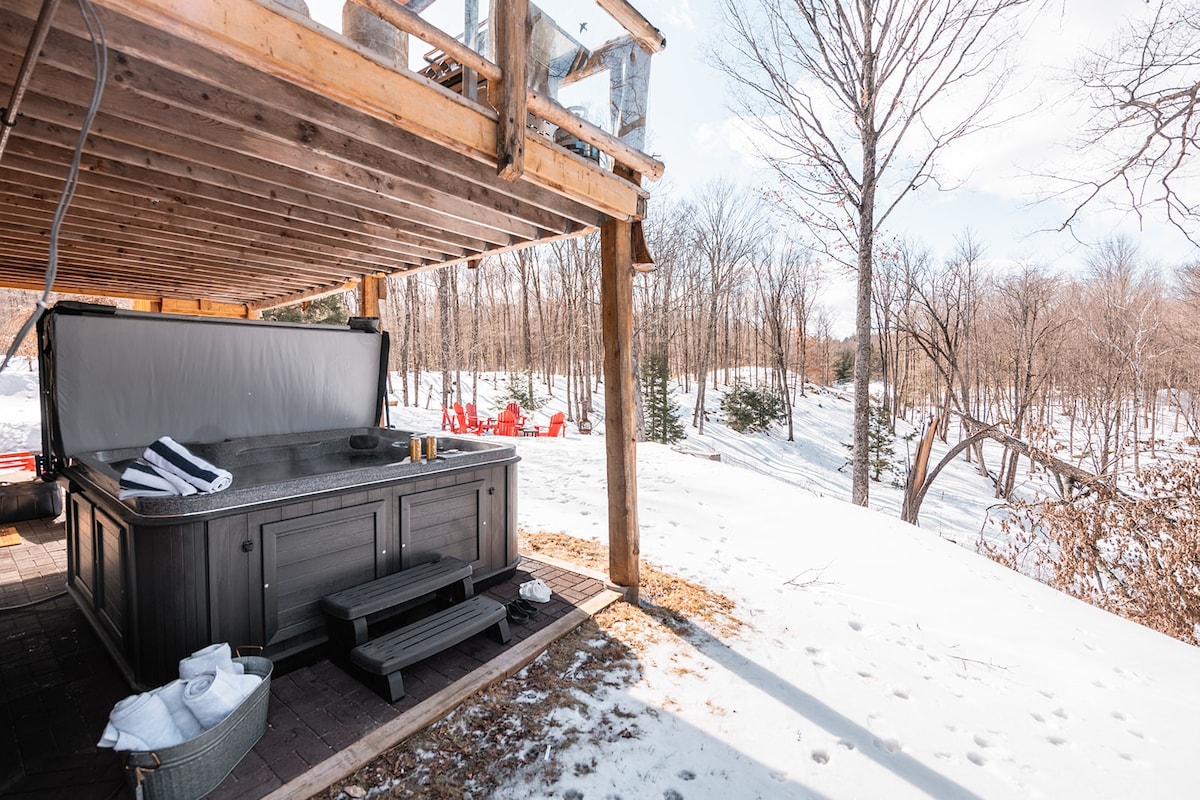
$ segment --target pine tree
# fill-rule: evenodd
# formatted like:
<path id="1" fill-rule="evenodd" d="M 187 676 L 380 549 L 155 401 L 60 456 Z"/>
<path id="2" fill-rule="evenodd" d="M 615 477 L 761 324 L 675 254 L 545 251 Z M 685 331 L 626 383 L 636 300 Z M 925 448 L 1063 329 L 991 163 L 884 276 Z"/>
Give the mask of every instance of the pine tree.
<path id="1" fill-rule="evenodd" d="M 670 393 L 668 363 L 665 355 L 654 354 L 646 357 L 642 365 L 642 383 L 646 422 L 646 435 L 648 440 L 667 444 L 671 444 L 686 438 L 686 431 L 678 416 L 679 409 Z"/>
<path id="2" fill-rule="evenodd" d="M 880 481 L 885 470 L 893 468 L 895 457 L 895 441 L 892 433 L 890 416 L 887 406 L 878 398 L 872 397 L 868 442 L 871 476 L 874 481 Z"/>
<path id="3" fill-rule="evenodd" d="M 854 364 L 854 353 L 847 351 L 840 353 L 834 367 L 834 377 L 836 382 L 841 383 L 849 382 L 853 378 Z"/>
<path id="4" fill-rule="evenodd" d="M 734 384 L 721 400 L 721 408 L 726 414 L 726 426 L 739 433 L 754 432 L 758 431 L 767 432 L 771 425 L 784 419 L 786 412 L 783 399 L 780 393 L 767 386 L 750 387 L 739 382 Z"/>
<path id="5" fill-rule="evenodd" d="M 884 472 L 896 468 L 895 438 L 891 430 L 891 418 L 887 407 L 879 397 L 873 396 L 871 400 L 868 437 L 868 463 L 871 480 L 881 481 Z M 850 452 L 853 448 L 852 443 L 842 442 L 843 446 Z M 842 471 L 852 463 L 848 461 L 838 471 Z"/>

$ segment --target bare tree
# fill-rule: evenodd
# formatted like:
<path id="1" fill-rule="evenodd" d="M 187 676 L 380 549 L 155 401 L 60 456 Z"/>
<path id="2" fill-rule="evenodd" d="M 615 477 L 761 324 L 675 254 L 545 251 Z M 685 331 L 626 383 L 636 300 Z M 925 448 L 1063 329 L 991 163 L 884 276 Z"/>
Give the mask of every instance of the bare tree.
<path id="1" fill-rule="evenodd" d="M 769 245 L 758 252 L 755 262 L 755 274 L 761 324 L 760 336 L 767 351 L 767 360 L 774 372 L 780 387 L 788 430 L 787 441 L 794 441 L 794 425 L 791 394 L 788 389 L 788 365 L 790 358 L 791 330 L 797 324 L 794 315 L 797 297 L 802 294 L 800 284 L 803 275 L 809 272 L 812 259 L 809 252 L 792 247 L 781 249 Z"/>
<path id="2" fill-rule="evenodd" d="M 804 209 L 807 222 L 830 236 L 833 244 L 856 257 L 843 259 L 857 268 L 853 503 L 868 503 L 872 262 L 875 235 L 906 194 L 934 176 L 936 158 L 947 146 L 984 124 L 984 113 L 999 95 L 1003 70 L 994 69 L 1007 41 L 1017 34 L 1013 13 L 1040 0 L 720 0 L 728 30 L 728 50 L 716 59 L 735 87 L 735 103 L 761 138 L 760 153 Z"/>
<path id="3" fill-rule="evenodd" d="M 696 299 L 704 303 L 699 328 L 700 337 L 697 364 L 697 397 L 692 424 L 700 434 L 704 433 L 706 377 L 716 355 L 721 309 L 727 294 L 755 246 L 763 223 L 761 206 L 757 198 L 747 190 L 738 188 L 728 181 L 716 180 L 707 183 L 698 196 L 693 223 L 697 254 L 701 259 L 705 272 L 701 277 L 703 294 Z"/>
<path id="4" fill-rule="evenodd" d="M 1093 115 L 1085 139 L 1090 163 L 1099 163 L 1096 175 L 1065 178 L 1084 194 L 1062 227 L 1068 228 L 1088 203 L 1114 190 L 1141 220 L 1147 208 L 1163 207 L 1168 220 L 1196 244 L 1200 213 L 1195 198 L 1188 198 L 1182 191 L 1197 177 L 1194 155 L 1200 127 L 1200 73 L 1200 3 L 1195 0 L 1159 0 L 1146 20 L 1134 23 L 1106 48 L 1089 56 L 1076 68 L 1079 82 L 1092 99 Z"/>
<path id="5" fill-rule="evenodd" d="M 1060 279 L 1032 265 L 1026 264 L 1017 272 L 999 281 L 994 294 L 994 311 L 988 327 L 996 332 L 994 346 L 980 349 L 996 362 L 994 371 L 999 385 L 997 392 L 1003 414 L 1011 426 L 1012 435 L 1017 438 L 1025 436 L 1031 409 L 1054 368 L 1055 345 L 1067 321 L 1060 307 L 1063 303 Z M 997 495 L 1010 500 L 1014 491 L 1018 451 L 1010 448 L 1001 464 L 997 482 Z"/>

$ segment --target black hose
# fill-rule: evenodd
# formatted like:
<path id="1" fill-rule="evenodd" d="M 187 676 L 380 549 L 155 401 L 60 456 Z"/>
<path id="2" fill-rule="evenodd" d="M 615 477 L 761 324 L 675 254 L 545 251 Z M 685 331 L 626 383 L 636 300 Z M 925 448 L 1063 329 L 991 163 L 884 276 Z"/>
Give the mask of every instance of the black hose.
<path id="1" fill-rule="evenodd" d="M 54 594 L 39 599 L 16 605 L 0 607 L 0 613 L 20 611 L 37 606 L 50 601 L 58 599 L 67 595 L 66 588 Z"/>

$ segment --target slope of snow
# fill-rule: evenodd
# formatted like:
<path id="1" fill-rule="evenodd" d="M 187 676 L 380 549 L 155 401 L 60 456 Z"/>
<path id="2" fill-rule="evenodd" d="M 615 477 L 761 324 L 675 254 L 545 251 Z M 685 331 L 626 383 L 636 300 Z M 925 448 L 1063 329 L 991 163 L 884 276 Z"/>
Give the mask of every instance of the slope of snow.
<path id="1" fill-rule="evenodd" d="M 820 392 L 799 403 L 795 443 L 782 442 L 778 431 L 743 438 L 713 421 L 706 436 L 687 439 L 680 448 L 733 453 L 736 465 L 703 459 L 656 444 L 638 445 L 640 542 L 643 557 L 732 598 L 751 629 L 730 641 L 707 635 L 697 648 L 663 645 L 644 653 L 641 680 L 617 696 L 596 701 L 638 711 L 640 736 L 557 756 L 566 763 L 596 763 L 583 774 L 568 774 L 544 797 L 701 797 L 962 798 L 1181 797 L 1193 792 L 1189 756 L 1200 741 L 1195 725 L 1200 703 L 1192 684 L 1200 664 L 1200 650 L 1076 601 L 943 539 L 973 545 L 989 509 L 990 490 L 969 465 L 957 463 L 940 478 L 923 509 L 921 529 L 898 522 L 899 492 L 883 484 L 872 485 L 872 512 L 848 504 L 849 476 L 838 472 L 849 436 L 851 402 L 836 393 Z M 604 438 L 578 435 L 572 425 L 566 439 L 517 439 L 520 456 L 519 520 L 526 529 L 557 531 L 602 542 L 607 540 Z M 441 414 L 403 408 L 399 426 L 434 427 Z M 529 797 L 533 789 L 520 784 L 505 796 Z"/>
<path id="2" fill-rule="evenodd" d="M 639 515 L 642 555 L 666 569 L 731 597 L 748 628 L 737 636 L 700 632 L 688 642 L 666 641 L 640 653 L 640 678 L 591 701 L 598 709 L 619 708 L 637 735 L 569 747 L 553 754 L 562 764 L 589 764 L 588 769 L 566 770 L 553 788 L 514 782 L 499 797 L 644 798 L 1016 798 L 1183 797 L 1195 795 L 1192 759 L 1200 740 L 1199 650 L 1086 605 L 975 554 L 971 549 L 991 505 L 989 488 L 968 465 L 957 463 L 940 480 L 923 508 L 921 529 L 898 522 L 899 492 L 883 483 L 872 486 L 872 511 L 848 504 L 849 476 L 838 472 L 849 436 L 850 401 L 828 390 L 802 399 L 796 413 L 796 443 L 782 442 L 779 431 L 742 438 L 712 420 L 707 435 L 681 442 L 680 449 L 729 454 L 730 462 L 709 461 L 659 444 L 638 446 Z M 555 531 L 603 542 L 607 539 L 604 438 L 580 435 L 572 423 L 564 439 L 519 439 L 519 521 L 525 529 Z M 11 371 L 0 378 L 0 412 L 5 450 L 37 442 L 36 382 Z M 438 431 L 441 409 L 392 408 L 395 427 Z M 481 407 L 492 411 L 503 405 L 489 383 Z M 541 423 L 563 404 L 552 400 L 533 420 Z"/>

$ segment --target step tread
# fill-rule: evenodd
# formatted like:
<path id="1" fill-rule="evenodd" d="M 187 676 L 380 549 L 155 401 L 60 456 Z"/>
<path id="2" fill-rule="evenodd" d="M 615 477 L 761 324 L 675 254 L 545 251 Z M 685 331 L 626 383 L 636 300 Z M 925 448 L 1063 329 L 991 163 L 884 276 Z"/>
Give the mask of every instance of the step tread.
<path id="1" fill-rule="evenodd" d="M 339 619 L 348 620 L 370 615 L 421 597 L 471 577 L 472 569 L 470 565 L 456 558 L 444 557 L 439 560 L 415 566 L 369 582 L 325 596 L 321 602 L 322 609 L 329 615 Z"/>
<path id="2" fill-rule="evenodd" d="M 476 596 L 451 606 L 418 621 L 355 647 L 351 652 L 352 662 L 371 674 L 385 675 L 427 658 L 495 625 L 506 620 L 506 608 L 494 599 L 483 596 Z"/>

